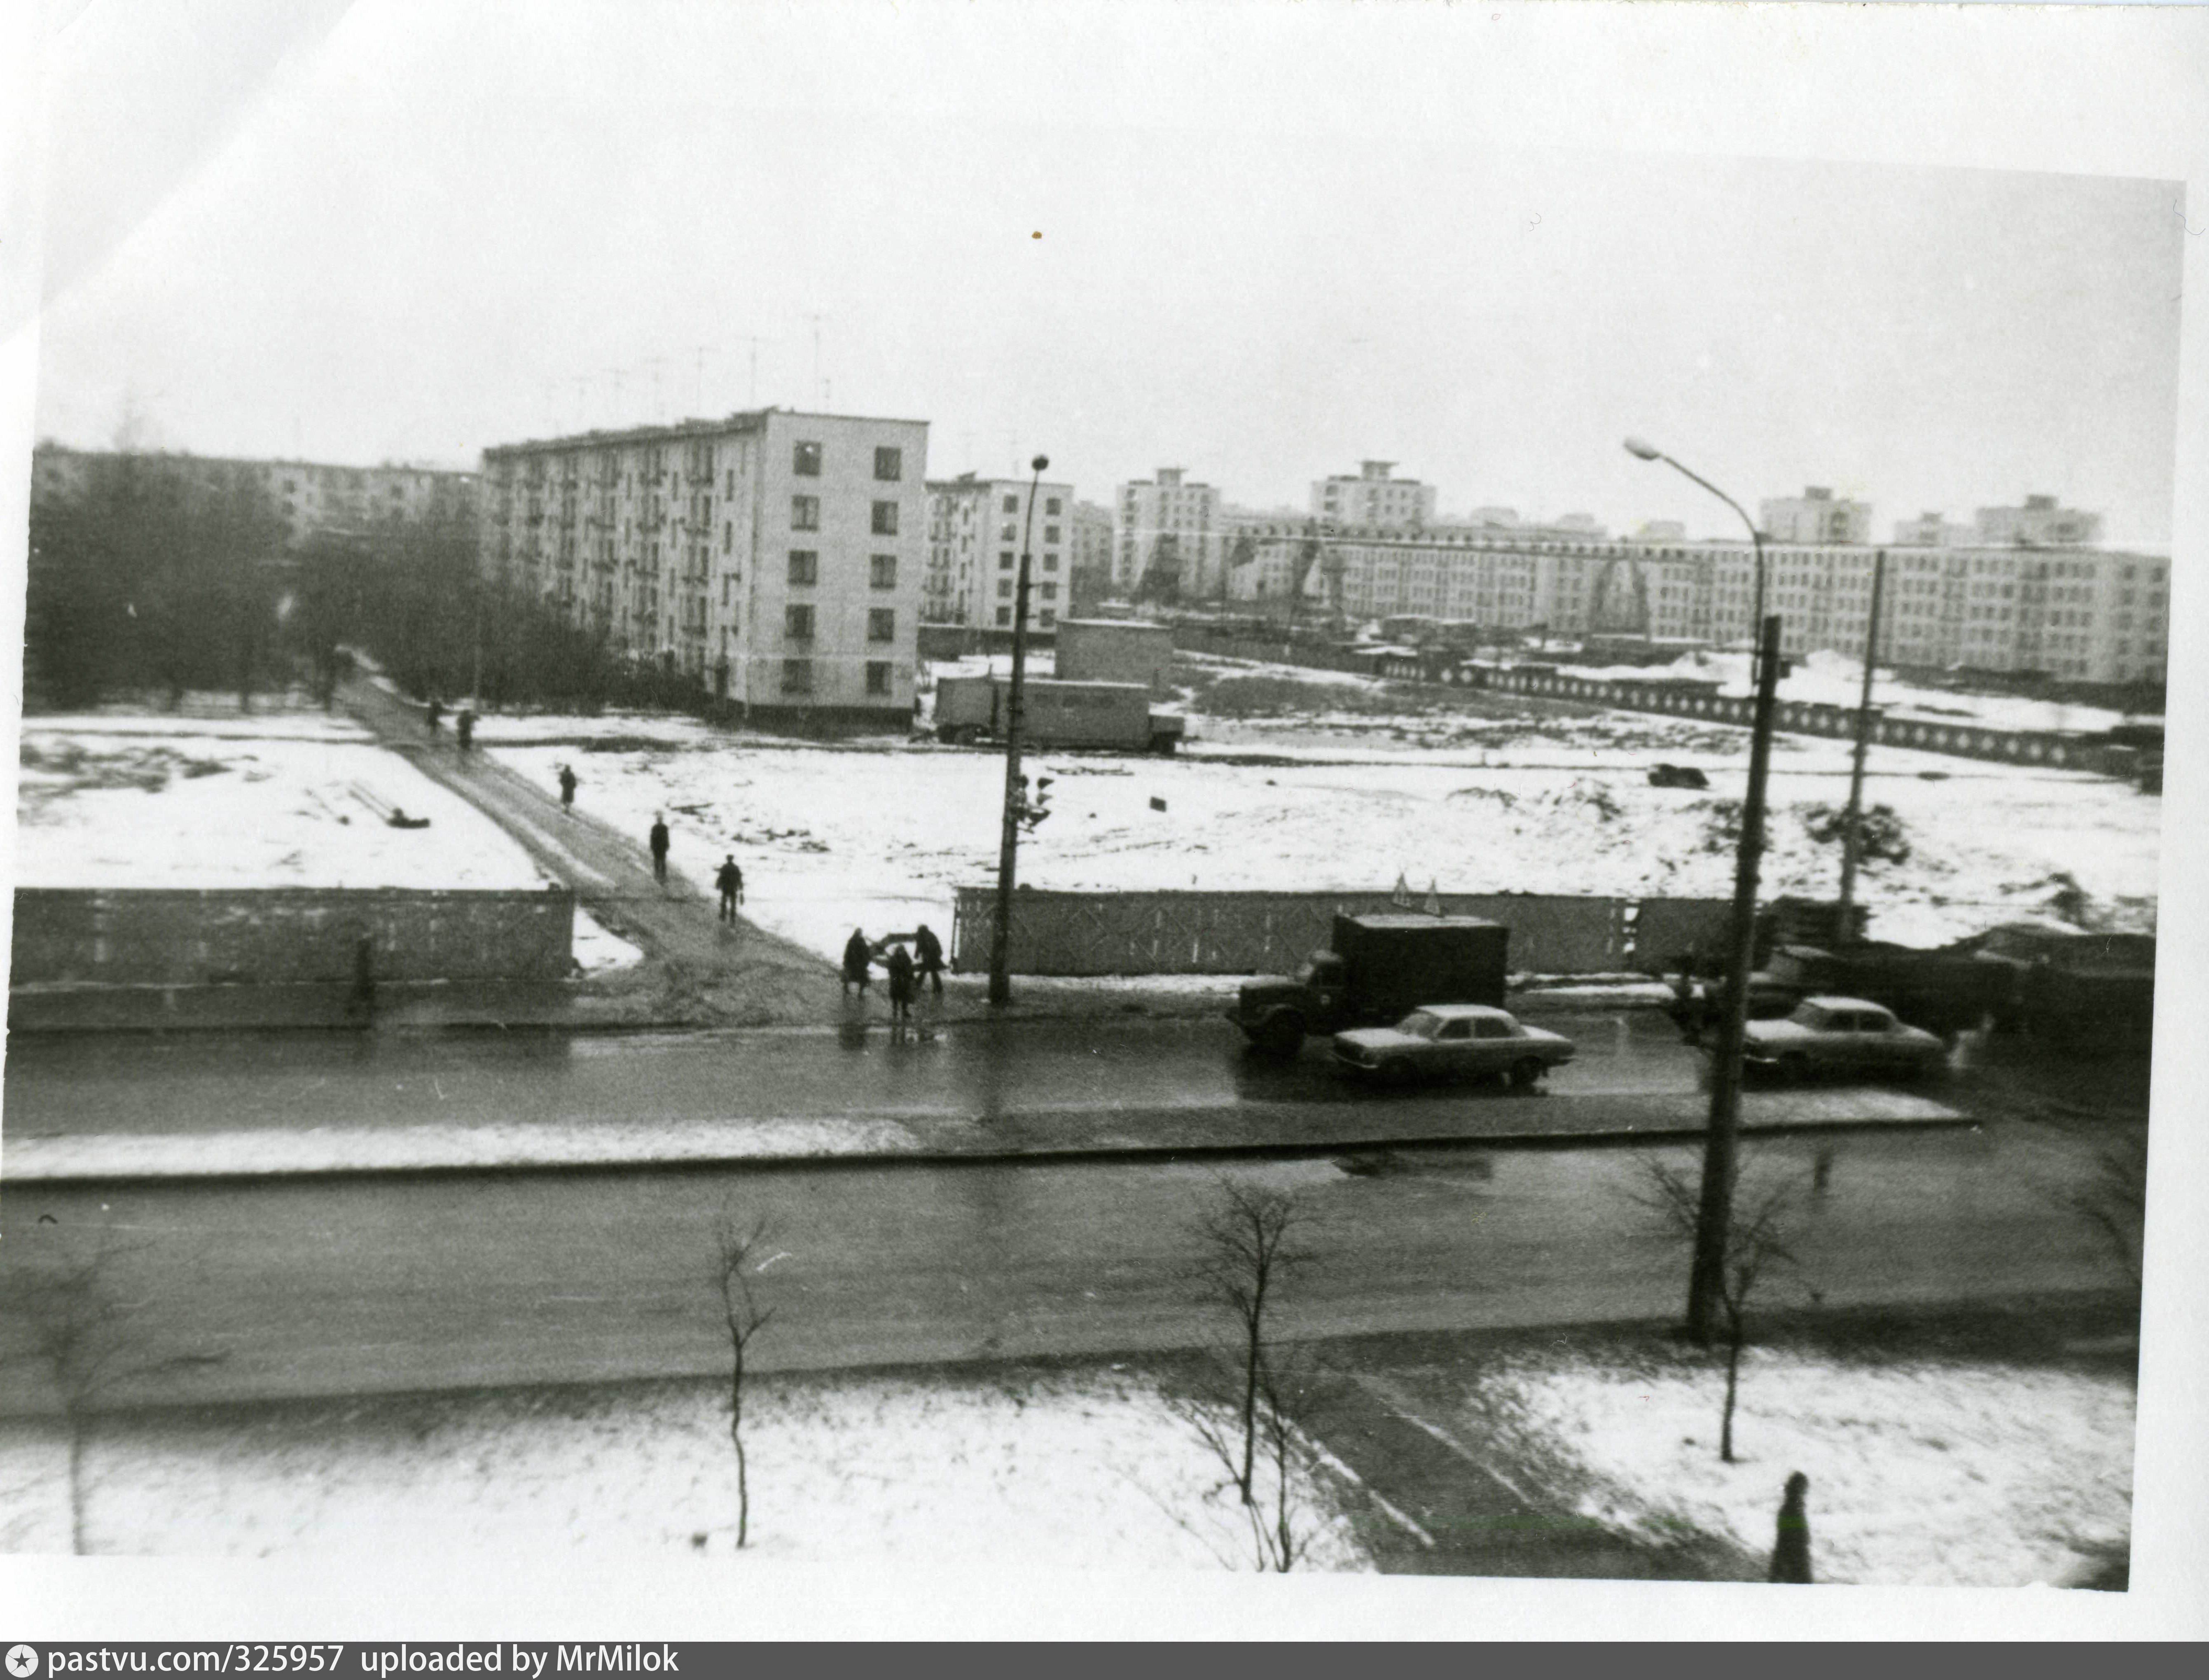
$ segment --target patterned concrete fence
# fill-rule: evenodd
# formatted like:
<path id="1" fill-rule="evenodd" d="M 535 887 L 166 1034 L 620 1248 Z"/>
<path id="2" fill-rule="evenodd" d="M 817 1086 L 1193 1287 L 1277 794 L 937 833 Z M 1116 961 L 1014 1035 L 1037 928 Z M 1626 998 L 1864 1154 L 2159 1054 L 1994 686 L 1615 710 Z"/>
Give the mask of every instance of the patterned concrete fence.
<path id="1" fill-rule="evenodd" d="M 375 974 L 379 980 L 561 978 L 570 973 L 575 899 L 569 891 L 414 891 L 390 889 L 151 890 L 125 891 L 26 889 L 15 893 L 10 985 L 92 983 L 188 985 L 348 982 L 353 978 L 357 941 L 364 932 L 375 940 Z"/>
<path id="2" fill-rule="evenodd" d="M 1292 972 L 1312 950 L 1327 946 L 1336 913 L 1376 913 L 1399 909 L 1387 892 L 1062 892 L 1022 889 L 1016 894 L 1008 942 L 1010 968 L 1019 973 L 1055 976 L 1184 973 L 1267 973 Z M 1553 974 L 1616 972 L 1650 967 L 1697 942 L 1712 943 L 1723 936 L 1730 905 L 1720 900 L 1636 901 L 1604 897 L 1445 894 L 1439 900 L 1445 912 L 1495 919 L 1511 929 L 1510 966 L 1514 972 Z M 951 961 L 960 972 L 986 970 L 995 911 L 995 891 L 985 887 L 957 889 Z"/>

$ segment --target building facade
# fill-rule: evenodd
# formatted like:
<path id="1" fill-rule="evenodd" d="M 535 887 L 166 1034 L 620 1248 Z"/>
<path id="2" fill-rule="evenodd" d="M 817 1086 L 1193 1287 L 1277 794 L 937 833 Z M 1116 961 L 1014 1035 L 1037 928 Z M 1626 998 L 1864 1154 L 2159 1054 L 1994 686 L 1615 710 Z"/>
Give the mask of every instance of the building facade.
<path id="1" fill-rule="evenodd" d="M 1800 497 L 1767 498 L 1760 505 L 1760 527 L 1769 541 L 1781 543 L 1841 545 L 1869 543 L 1871 539 L 1873 510 L 1870 503 L 1835 498 L 1830 487 L 1809 486 Z"/>
<path id="2" fill-rule="evenodd" d="M 1105 599 L 1112 593 L 1113 521 L 1111 509 L 1079 499 L 1073 504 L 1069 566 L 1072 590 L 1083 604 Z"/>
<path id="3" fill-rule="evenodd" d="M 1898 521 L 1893 528 L 1893 543 L 1898 546 L 1919 547 L 1941 547 L 1969 545 L 1972 541 L 1976 527 L 1947 522 L 1941 511 L 1925 511 L 1914 520 Z"/>
<path id="4" fill-rule="evenodd" d="M 256 488 L 285 521 L 288 545 L 295 550 L 317 536 L 363 537 L 398 524 L 443 519 L 466 525 L 475 519 L 476 475 L 472 473 L 389 464 L 366 467 L 294 461 L 201 456 L 189 454 L 130 452 L 127 459 L 208 489 Z M 81 491 L 99 461 L 127 458 L 115 452 L 89 451 L 45 443 L 33 449 L 33 494 L 64 497 Z"/>
<path id="5" fill-rule="evenodd" d="M 1225 593 L 1227 585 L 1227 544 L 1220 492 L 1213 486 L 1187 480 L 1184 468 L 1159 468 L 1153 480 L 1131 482 L 1119 486 L 1115 506 L 1113 587 L 1119 594 L 1172 594 L 1183 599 L 1213 599 Z"/>
<path id="6" fill-rule="evenodd" d="M 927 423 L 766 409 L 716 419 L 515 443 L 485 450 L 480 478 L 480 563 L 485 574 L 552 605 L 629 656 L 681 672 L 761 722 L 900 722 L 910 717 L 928 545 Z"/>
<path id="7" fill-rule="evenodd" d="M 1368 461 L 1362 462 L 1357 476 L 1333 475 L 1311 485 L 1309 510 L 1312 517 L 1338 527 L 1392 531 L 1417 531 L 1435 523 L 1436 487 L 1414 480 L 1393 478 L 1393 461 Z"/>
<path id="8" fill-rule="evenodd" d="M 922 610 L 924 622 L 1010 629 L 1014 623 L 1018 560 L 1024 533 L 1028 536 L 1032 557 L 1031 623 L 1049 629 L 1069 607 L 1076 551 L 1076 505 L 1071 485 L 1048 482 L 1037 485 L 1032 533 L 1026 532 L 1030 481 L 1023 479 L 988 479 L 971 473 L 928 485 L 928 545 Z"/>
<path id="9" fill-rule="evenodd" d="M 2060 508 L 2054 496 L 2028 494 L 2022 506 L 1982 508 L 1976 512 L 1976 540 L 1983 546 L 2089 547 L 2100 540 L 2104 524 L 2100 515 Z"/>
<path id="10" fill-rule="evenodd" d="M 1748 544 L 1584 541 L 1449 528 L 1417 536 L 1366 530 L 1317 533 L 1309 521 L 1250 527 L 1251 559 L 1236 570 L 1237 599 L 1260 599 L 1303 573 L 1303 595 L 1323 606 L 1336 569 L 1345 614 L 1355 623 L 1412 615 L 1508 631 L 1639 635 L 1660 641 L 1745 645 L 1752 637 L 1755 596 L 1755 550 Z M 1955 547 L 1892 551 L 1881 593 L 1881 664 L 2038 671 L 2086 683 L 2162 682 L 2167 671 L 2170 562 L 2163 556 L 2090 550 Z M 1858 545 L 1767 545 L 1767 610 L 1782 615 L 1783 650 L 1797 657 L 1821 648 L 1860 655 L 1865 645 L 1875 551 Z M 1306 545 L 1317 540 L 1325 557 L 1305 566 Z"/>

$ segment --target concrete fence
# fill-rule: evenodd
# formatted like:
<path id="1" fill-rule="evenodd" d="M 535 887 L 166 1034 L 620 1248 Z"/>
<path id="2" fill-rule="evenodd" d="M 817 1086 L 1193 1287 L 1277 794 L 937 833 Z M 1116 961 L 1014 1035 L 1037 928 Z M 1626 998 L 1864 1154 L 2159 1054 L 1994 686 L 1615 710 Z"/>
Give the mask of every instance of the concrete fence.
<path id="1" fill-rule="evenodd" d="M 1387 912 L 1399 909 L 1387 892 L 1064 892 L 1022 889 L 1016 893 L 1008 941 L 1008 966 L 1014 972 L 1042 976 L 1289 972 L 1329 942 L 1334 914 Z M 1492 919 L 1511 929 L 1509 965 L 1514 972 L 1562 974 L 1649 971 L 1690 946 L 1722 942 L 1730 907 L 1724 900 L 1635 900 L 1589 896 L 1443 894 L 1439 900 L 1445 912 Z M 959 972 L 986 970 L 996 908 L 993 888 L 957 888 L 951 964 Z"/>
<path id="2" fill-rule="evenodd" d="M 374 977 L 383 981 L 562 978 L 570 974 L 575 900 L 570 891 L 413 891 L 395 889 L 81 890 L 25 888 L 15 893 L 10 986 L 91 983 L 178 985 L 345 983 L 354 978 L 357 943 L 364 933 L 374 942 Z"/>

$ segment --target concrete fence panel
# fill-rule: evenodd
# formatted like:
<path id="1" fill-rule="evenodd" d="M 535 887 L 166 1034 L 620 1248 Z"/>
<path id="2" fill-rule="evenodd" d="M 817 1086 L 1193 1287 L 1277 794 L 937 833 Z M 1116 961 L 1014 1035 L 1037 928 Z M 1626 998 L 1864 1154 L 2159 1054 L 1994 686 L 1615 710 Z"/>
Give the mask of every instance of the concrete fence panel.
<path id="1" fill-rule="evenodd" d="M 570 974 L 575 900 L 569 891 L 415 891 L 388 889 L 151 890 L 125 891 L 25 888 L 15 893 L 11 985 L 93 983 L 182 985 L 350 982 L 361 936 L 371 938 L 377 979 L 559 979 Z"/>

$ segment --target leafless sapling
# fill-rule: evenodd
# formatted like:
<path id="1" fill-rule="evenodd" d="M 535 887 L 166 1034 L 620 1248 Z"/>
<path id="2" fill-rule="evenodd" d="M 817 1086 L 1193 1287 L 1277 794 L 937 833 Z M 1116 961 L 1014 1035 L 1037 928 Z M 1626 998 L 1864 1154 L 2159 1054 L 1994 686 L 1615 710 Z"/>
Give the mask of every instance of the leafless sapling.
<path id="1" fill-rule="evenodd" d="M 764 1216 L 740 1223 L 732 1212 L 724 1211 L 716 1231 L 717 1280 L 731 1351 L 730 1430 L 737 1463 L 738 1515 L 736 1544 L 739 1550 L 748 1543 L 749 1522 L 748 1460 L 743 1431 L 744 1386 L 749 1344 L 773 1317 L 775 1309 L 759 1304 L 755 1280 L 761 1268 L 755 1257 L 773 1234 L 771 1224 Z"/>
<path id="2" fill-rule="evenodd" d="M 1267 1312 L 1285 1273 L 1303 1257 L 1288 1248 L 1290 1233 L 1300 1222 L 1303 1213 L 1294 1193 L 1232 1180 L 1222 1180 L 1216 1199 L 1201 1217 L 1198 1231 L 1205 1252 L 1201 1272 L 1212 1293 L 1235 1320 L 1240 1373 L 1236 1403 L 1239 1423 L 1239 1450 L 1234 1475 L 1243 1504 L 1255 1504 L 1253 1484 L 1267 1348 Z"/>
<path id="3" fill-rule="evenodd" d="M 1737 1183 L 1724 1236 L 1724 1260 L 1720 1270 L 1719 1298 L 1725 1334 L 1725 1388 L 1720 1431 L 1721 1460 L 1733 1463 L 1732 1435 L 1742 1352 L 1745 1345 L 1749 1305 L 1759 1286 L 1775 1268 L 1796 1261 L 1785 1236 L 1784 1220 L 1797 1195 L 1797 1186 L 1791 1179 L 1756 1187 Z M 1652 1156 L 1644 1163 L 1645 1183 L 1636 1199 L 1655 1212 L 1673 1235 L 1691 1246 L 1696 1239 L 1700 1204 L 1700 1186 L 1691 1176 Z"/>

